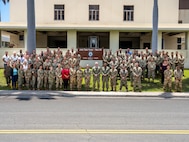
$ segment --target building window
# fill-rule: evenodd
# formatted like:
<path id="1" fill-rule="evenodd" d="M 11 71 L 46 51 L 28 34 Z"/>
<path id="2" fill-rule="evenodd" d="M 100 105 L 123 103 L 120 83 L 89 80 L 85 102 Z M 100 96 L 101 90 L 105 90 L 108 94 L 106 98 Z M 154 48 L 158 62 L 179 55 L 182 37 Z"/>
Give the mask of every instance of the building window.
<path id="1" fill-rule="evenodd" d="M 54 20 L 64 20 L 64 5 L 54 5 Z"/>
<path id="2" fill-rule="evenodd" d="M 134 6 L 127 6 L 129 5 L 123 7 L 123 20 L 126 21 L 134 21 Z"/>
<path id="3" fill-rule="evenodd" d="M 99 5 L 89 5 L 89 21 L 98 21 L 99 19 Z"/>

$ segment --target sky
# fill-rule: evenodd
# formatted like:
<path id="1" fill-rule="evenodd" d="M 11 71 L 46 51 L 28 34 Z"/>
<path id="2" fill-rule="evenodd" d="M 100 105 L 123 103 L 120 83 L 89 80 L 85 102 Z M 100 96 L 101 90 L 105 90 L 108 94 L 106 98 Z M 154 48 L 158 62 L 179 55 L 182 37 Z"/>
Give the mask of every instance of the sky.
<path id="1" fill-rule="evenodd" d="M 1 21 L 4 22 L 9 22 L 10 20 L 10 5 L 8 2 L 5 6 L 4 3 L 1 1 L 3 0 L 0 0 L 0 5 L 1 17 Z"/>

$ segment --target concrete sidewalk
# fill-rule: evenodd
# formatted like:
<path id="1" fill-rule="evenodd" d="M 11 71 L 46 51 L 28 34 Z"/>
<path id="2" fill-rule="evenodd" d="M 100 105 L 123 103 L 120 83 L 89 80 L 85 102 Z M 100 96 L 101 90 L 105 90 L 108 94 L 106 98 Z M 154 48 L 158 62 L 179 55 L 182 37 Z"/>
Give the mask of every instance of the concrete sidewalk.
<path id="1" fill-rule="evenodd" d="M 174 92 L 115 92 L 109 91 L 110 92 L 95 91 L 42 91 L 24 90 L 0 90 L 0 96 L 19 96 L 23 95 L 34 96 L 54 96 L 71 97 L 77 97 L 81 96 L 92 97 L 157 97 L 172 98 L 176 97 L 183 98 L 189 98 L 189 92 L 180 92 L 182 93 Z"/>

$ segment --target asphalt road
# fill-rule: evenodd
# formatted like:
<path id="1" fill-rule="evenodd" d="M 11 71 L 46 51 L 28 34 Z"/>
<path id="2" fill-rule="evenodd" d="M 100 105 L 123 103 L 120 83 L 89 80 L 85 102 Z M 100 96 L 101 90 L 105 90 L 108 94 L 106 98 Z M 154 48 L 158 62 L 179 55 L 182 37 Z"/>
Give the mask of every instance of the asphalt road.
<path id="1" fill-rule="evenodd" d="M 98 97 L 54 97 L 56 96 L 50 97 L 44 96 L 39 97 L 19 96 L 0 96 L 0 142 L 76 142 L 149 142 L 188 142 L 189 138 L 189 99 L 174 99 L 152 98 L 128 98 L 120 97 L 122 98 Z"/>

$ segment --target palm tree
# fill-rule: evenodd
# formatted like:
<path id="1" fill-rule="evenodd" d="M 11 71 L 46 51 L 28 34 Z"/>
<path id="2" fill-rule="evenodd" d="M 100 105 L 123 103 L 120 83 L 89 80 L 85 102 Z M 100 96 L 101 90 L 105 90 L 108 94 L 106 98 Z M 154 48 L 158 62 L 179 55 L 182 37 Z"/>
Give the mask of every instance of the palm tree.
<path id="1" fill-rule="evenodd" d="M 152 38 L 152 53 L 155 54 L 156 50 L 157 52 L 158 40 L 158 0 L 154 0 L 153 13 L 153 23 Z M 159 46 L 161 46 L 160 44 Z"/>
<path id="2" fill-rule="evenodd" d="M 35 4 L 34 0 L 27 0 L 27 50 L 29 53 L 33 53 L 31 52 L 36 49 L 36 36 L 35 21 Z M 10 1 L 8 0 L 2 0 L 4 4 L 8 3 Z"/>

